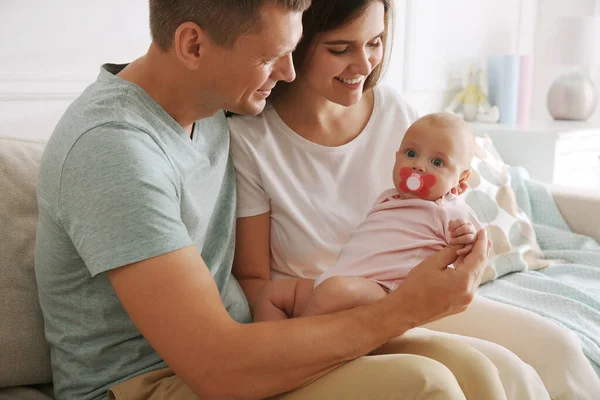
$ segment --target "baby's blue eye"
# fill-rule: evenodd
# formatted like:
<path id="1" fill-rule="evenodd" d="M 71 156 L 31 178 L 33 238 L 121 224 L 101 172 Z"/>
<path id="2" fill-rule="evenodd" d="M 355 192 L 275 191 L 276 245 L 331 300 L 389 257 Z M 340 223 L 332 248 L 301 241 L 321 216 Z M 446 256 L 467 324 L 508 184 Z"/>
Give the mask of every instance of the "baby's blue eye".
<path id="1" fill-rule="evenodd" d="M 436 158 L 432 160 L 432 164 L 437 167 L 442 167 L 444 164 L 442 160 L 438 158 Z"/>
<path id="2" fill-rule="evenodd" d="M 417 155 L 416 151 L 412 150 L 408 150 L 406 153 L 406 155 L 410 158 L 415 158 Z"/>

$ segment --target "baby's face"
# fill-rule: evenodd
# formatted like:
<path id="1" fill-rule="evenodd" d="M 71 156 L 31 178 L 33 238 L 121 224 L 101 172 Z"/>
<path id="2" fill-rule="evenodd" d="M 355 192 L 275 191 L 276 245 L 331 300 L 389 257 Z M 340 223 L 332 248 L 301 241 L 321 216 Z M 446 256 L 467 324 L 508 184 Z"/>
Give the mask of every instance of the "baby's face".
<path id="1" fill-rule="evenodd" d="M 419 198 L 420 196 L 411 191 L 403 190 L 401 172 L 403 168 L 410 168 L 411 172 L 421 176 L 434 175 L 435 183 L 429 189 L 429 195 L 424 199 L 434 201 L 442 197 L 468 178 L 468 172 L 472 151 L 472 135 L 469 129 L 450 124 L 446 125 L 432 124 L 426 121 L 422 122 L 417 121 L 408 130 L 396 155 L 396 161 L 393 174 L 394 185 L 405 198 Z"/>

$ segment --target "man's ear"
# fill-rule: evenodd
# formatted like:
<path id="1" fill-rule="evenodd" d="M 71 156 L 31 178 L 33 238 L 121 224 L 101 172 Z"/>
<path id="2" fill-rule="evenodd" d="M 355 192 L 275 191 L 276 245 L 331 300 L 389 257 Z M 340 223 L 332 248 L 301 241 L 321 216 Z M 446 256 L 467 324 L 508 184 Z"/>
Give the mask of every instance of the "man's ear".
<path id="1" fill-rule="evenodd" d="M 176 31 L 174 41 L 174 49 L 179 60 L 188 68 L 192 70 L 198 69 L 201 64 L 201 56 L 208 50 L 207 47 L 212 43 L 208 42 L 211 40 L 207 32 L 194 22 L 186 22 L 181 24 Z"/>

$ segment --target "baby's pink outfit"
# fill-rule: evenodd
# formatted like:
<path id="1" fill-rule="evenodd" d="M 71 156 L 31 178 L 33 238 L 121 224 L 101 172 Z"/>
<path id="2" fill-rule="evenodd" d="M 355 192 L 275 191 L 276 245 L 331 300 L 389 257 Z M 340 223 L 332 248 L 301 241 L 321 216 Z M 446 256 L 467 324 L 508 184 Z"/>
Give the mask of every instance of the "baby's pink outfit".
<path id="1" fill-rule="evenodd" d="M 371 279 L 377 282 L 389 291 L 395 290 L 411 269 L 430 255 L 446 246 L 450 240 L 449 223 L 456 218 L 471 222 L 478 231 L 481 226 L 472 210 L 460 196 L 449 194 L 436 201 L 417 199 L 402 199 L 397 189 L 388 189 L 380 195 L 365 219 L 351 235 L 349 241 L 342 249 L 336 263 L 315 281 L 315 287 L 329 277 L 338 276 L 359 276 Z"/>

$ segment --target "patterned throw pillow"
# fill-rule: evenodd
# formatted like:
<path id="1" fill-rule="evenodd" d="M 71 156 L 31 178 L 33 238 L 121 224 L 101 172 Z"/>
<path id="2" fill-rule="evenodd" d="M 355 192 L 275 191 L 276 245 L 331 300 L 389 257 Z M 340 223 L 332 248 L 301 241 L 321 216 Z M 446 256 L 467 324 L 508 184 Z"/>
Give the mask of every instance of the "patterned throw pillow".
<path id="1" fill-rule="evenodd" d="M 468 181 L 469 188 L 464 194 L 466 202 L 474 211 L 493 243 L 488 264 L 483 276 L 482 283 L 492 280 L 509 273 L 530 270 L 537 270 L 548 266 L 550 262 L 544 259 L 536 238 L 532 223 L 523 211 L 518 208 L 515 196 L 510 184 L 511 178 L 507 167 L 494 147 L 492 141 L 489 137 L 476 137 L 476 149 L 471 166 L 471 176 Z"/>

